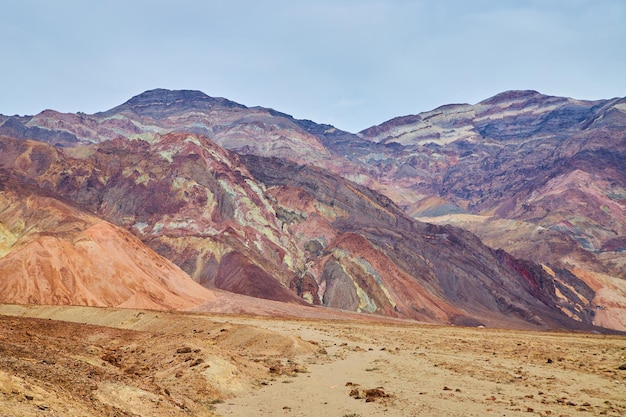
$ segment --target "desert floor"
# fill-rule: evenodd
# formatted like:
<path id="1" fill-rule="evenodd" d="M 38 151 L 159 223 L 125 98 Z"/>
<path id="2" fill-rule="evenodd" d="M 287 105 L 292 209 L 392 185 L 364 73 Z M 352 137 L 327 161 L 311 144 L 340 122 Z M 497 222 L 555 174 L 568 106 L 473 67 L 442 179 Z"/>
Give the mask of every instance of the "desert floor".
<path id="1" fill-rule="evenodd" d="M 35 307 L 0 305 L 0 416 L 323 416 L 327 417 L 368 416 L 557 416 L 626 415 L 626 368 L 626 343 L 626 337 L 576 333 L 554 333 L 433 326 L 401 323 L 367 323 L 344 321 L 287 319 L 75 307 Z"/>

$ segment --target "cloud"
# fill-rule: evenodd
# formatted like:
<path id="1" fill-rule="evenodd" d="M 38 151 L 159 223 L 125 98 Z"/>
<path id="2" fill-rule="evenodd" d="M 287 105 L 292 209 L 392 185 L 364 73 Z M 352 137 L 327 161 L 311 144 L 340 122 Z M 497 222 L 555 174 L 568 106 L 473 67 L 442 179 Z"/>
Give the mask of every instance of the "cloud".
<path id="1" fill-rule="evenodd" d="M 626 55 L 621 52 L 626 42 L 626 2 L 618 0 L 515 0 L 490 1 L 440 0 L 322 0 L 314 2 L 269 0 L 262 2 L 247 0 L 177 1 L 111 0 L 105 4 L 67 0 L 52 2 L 26 0 L 5 4 L 2 12 L 11 18 L 0 29 L 0 44 L 5 65 L 0 66 L 0 75 L 5 82 L 0 97 L 0 114 L 32 114 L 44 109 L 93 112 L 106 110 L 147 89 L 160 87 L 196 89 L 245 104 L 271 107 L 292 115 L 356 131 L 397 116 L 426 111 L 449 102 L 476 102 L 507 89 L 534 89 L 548 94 L 593 99 L 626 95 Z"/>

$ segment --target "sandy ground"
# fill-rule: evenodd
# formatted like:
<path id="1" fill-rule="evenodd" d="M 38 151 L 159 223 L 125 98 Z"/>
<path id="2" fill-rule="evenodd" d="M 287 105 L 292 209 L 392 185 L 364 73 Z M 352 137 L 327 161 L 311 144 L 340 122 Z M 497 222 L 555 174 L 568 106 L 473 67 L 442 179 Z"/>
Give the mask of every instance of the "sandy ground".
<path id="1" fill-rule="evenodd" d="M 420 325 L 363 323 L 343 321 L 276 319 L 243 316 L 209 315 L 70 307 L 27 307 L 0 305 L 0 416 L 321 416 L 532 416 L 626 416 L 626 368 L 626 337 L 564 333 L 546 333 Z"/>

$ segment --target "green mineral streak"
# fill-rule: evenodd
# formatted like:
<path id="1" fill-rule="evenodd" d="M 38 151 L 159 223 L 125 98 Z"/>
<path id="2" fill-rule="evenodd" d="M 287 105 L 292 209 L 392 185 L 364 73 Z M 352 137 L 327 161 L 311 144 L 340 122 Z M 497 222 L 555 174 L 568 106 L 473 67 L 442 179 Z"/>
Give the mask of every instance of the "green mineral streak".
<path id="1" fill-rule="evenodd" d="M 164 226 L 165 225 L 161 222 L 156 222 L 158 223 L 155 223 L 152 229 L 151 233 L 155 234 L 159 233 L 163 230 Z"/>
<path id="2" fill-rule="evenodd" d="M 330 206 L 317 202 L 315 202 L 315 207 L 318 212 L 324 217 L 329 220 L 332 221 L 336 220 L 339 215 L 339 214 L 336 209 Z"/>
<path id="3" fill-rule="evenodd" d="M 255 194 L 256 194 L 263 205 L 263 208 L 268 212 L 275 215 L 274 211 L 272 207 L 269 203 L 264 196 L 265 196 L 265 190 L 261 189 L 255 182 L 250 179 L 245 179 L 245 182 Z"/>
<path id="4" fill-rule="evenodd" d="M 374 301 L 375 300 L 370 299 L 367 293 L 353 280 L 356 290 L 357 295 L 359 298 L 359 306 L 357 310 L 359 313 L 364 311 L 369 313 L 373 313 L 378 309 Z"/>
<path id="5" fill-rule="evenodd" d="M 11 247 L 17 242 L 18 238 L 8 230 L 4 224 L 0 223 L 0 257 L 4 256 L 9 252 Z"/>
<path id="6" fill-rule="evenodd" d="M 159 156 L 163 159 L 167 160 L 170 163 L 174 162 L 173 161 L 173 156 L 175 152 L 170 150 L 164 150 L 159 152 Z"/>
<path id="7" fill-rule="evenodd" d="M 150 179 L 149 175 L 145 174 L 141 174 L 135 181 L 136 185 L 147 184 L 150 182 Z"/>
<path id="8" fill-rule="evenodd" d="M 268 240 L 280 247 L 284 246 L 276 229 L 265 216 L 260 206 L 254 203 L 248 196 L 249 191 L 238 186 L 235 189 L 232 184 L 224 180 L 219 180 L 220 187 L 235 201 L 235 210 L 233 217 L 240 225 L 252 227 Z M 282 262 L 291 268 L 294 264 L 294 259 L 287 253 Z M 261 252 L 265 249 L 264 243 L 257 238 L 252 244 Z M 276 215 L 266 203 L 270 214 Z M 261 201 L 265 201 L 265 199 L 260 197 Z"/>
<path id="9" fill-rule="evenodd" d="M 181 189 L 188 188 L 198 183 L 196 183 L 196 182 L 183 177 L 177 177 L 172 181 L 173 188 L 178 190 Z"/>
<path id="10" fill-rule="evenodd" d="M 611 192 L 607 193 L 607 197 L 615 201 L 623 200 L 626 199 L 626 190 L 620 187 L 616 187 L 615 189 L 611 190 Z"/>
<path id="11" fill-rule="evenodd" d="M 368 261 L 362 258 L 358 258 L 352 257 L 348 251 L 336 248 L 333 252 L 333 256 L 339 260 L 345 259 L 357 265 L 362 269 L 364 273 L 372 277 L 384 293 L 391 306 L 395 307 L 396 304 L 388 290 L 384 285 L 382 278 L 380 275 Z M 364 311 L 373 312 L 377 308 L 373 300 L 370 299 L 366 292 L 361 289 L 354 279 L 353 280 L 360 302 L 359 309 Z M 349 277 L 350 275 L 342 265 L 342 268 Z M 374 310 L 369 310 L 373 304 Z"/>
<path id="12" fill-rule="evenodd" d="M 366 273 L 372 276 L 385 295 L 387 299 L 394 308 L 396 305 L 388 290 L 384 285 L 383 279 L 380 275 L 368 261 L 362 258 L 355 258 L 354 261 L 357 265 L 361 266 Z"/>
<path id="13" fill-rule="evenodd" d="M 192 136 L 189 136 L 183 141 L 187 143 L 192 143 L 200 147 L 202 146 L 200 142 L 197 138 Z"/>
<path id="14" fill-rule="evenodd" d="M 142 133 L 130 135 L 128 138 L 131 140 L 139 140 L 144 141 L 150 144 L 152 144 L 157 143 L 161 136 L 156 133 L 152 132 L 142 132 Z"/>

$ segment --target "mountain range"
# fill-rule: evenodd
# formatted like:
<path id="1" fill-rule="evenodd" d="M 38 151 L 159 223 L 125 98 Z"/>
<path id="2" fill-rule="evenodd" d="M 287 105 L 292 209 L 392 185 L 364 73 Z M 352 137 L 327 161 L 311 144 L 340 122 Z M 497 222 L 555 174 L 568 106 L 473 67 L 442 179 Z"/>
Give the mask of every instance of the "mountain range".
<path id="1" fill-rule="evenodd" d="M 586 101 L 542 95 L 533 91 L 509 91 L 475 104 L 450 104 L 425 113 L 399 117 L 354 134 L 262 107 L 249 107 L 199 92 L 156 89 L 141 94 L 108 111 L 92 114 L 44 111 L 34 116 L 0 116 L 0 301 L 7 303 L 73 304 L 167 309 L 349 317 L 347 312 L 445 324 L 545 329 L 626 330 L 626 99 Z"/>

